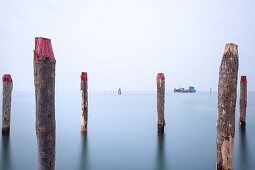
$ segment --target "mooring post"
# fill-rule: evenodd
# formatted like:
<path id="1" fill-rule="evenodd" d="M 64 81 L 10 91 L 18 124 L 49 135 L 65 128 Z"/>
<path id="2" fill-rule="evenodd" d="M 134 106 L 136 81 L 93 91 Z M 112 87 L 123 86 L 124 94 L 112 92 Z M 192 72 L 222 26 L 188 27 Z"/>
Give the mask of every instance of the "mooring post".
<path id="1" fill-rule="evenodd" d="M 157 76 L 156 81 L 157 79 L 157 126 L 158 132 L 164 132 L 165 121 L 164 118 L 164 111 L 165 95 L 165 78 L 163 73 L 158 73 Z"/>
<path id="2" fill-rule="evenodd" d="M 4 74 L 2 78 L 3 86 L 3 92 L 2 109 L 2 133 L 5 134 L 9 134 L 10 128 L 11 109 L 11 96 L 13 85 L 12 79 L 10 74 Z"/>
<path id="3" fill-rule="evenodd" d="M 82 72 L 81 75 L 81 92 L 82 96 L 81 105 L 81 132 L 87 132 L 88 116 L 88 91 L 87 76 L 87 72 Z"/>
<path id="4" fill-rule="evenodd" d="M 238 50 L 237 45 L 230 43 L 231 44 L 226 44 L 221 63 L 220 68 L 219 74 L 218 95 L 218 108 L 217 131 L 217 138 L 216 142 L 217 146 L 217 170 L 234 170 L 234 148 L 235 126 L 235 114 L 237 86 L 238 66 L 239 61 Z"/>
<path id="5" fill-rule="evenodd" d="M 245 128 L 246 126 L 246 114 L 247 98 L 247 81 L 246 76 L 241 76 L 240 87 L 240 93 L 239 110 L 239 127 L 241 128 Z"/>
<path id="6" fill-rule="evenodd" d="M 38 170 L 55 170 L 55 67 L 56 61 L 54 57 L 53 48 L 52 50 L 51 40 L 46 38 L 39 37 L 35 39 L 35 43 L 34 58 L 33 62 L 34 66 L 34 82 L 35 88 L 36 110 L 36 130 L 38 149 Z"/>

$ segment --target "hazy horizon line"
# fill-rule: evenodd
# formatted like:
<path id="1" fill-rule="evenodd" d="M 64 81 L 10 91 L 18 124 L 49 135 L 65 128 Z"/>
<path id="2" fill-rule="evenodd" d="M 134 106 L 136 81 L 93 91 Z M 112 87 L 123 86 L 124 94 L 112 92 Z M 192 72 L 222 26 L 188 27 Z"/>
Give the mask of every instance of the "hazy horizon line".
<path id="1" fill-rule="evenodd" d="M 141 90 L 122 90 L 122 92 L 156 92 L 156 90 L 143 90 L 145 91 Z M 118 90 L 94 90 L 90 91 L 89 89 L 89 92 L 118 92 Z M 57 93 L 62 92 L 76 92 L 81 90 L 56 90 L 55 92 Z M 12 92 L 35 92 L 32 90 L 15 90 Z M 210 91 L 208 90 L 200 90 L 198 91 L 197 89 L 196 93 L 199 92 L 206 92 L 210 93 Z M 173 92 L 174 94 L 174 91 L 173 90 L 169 91 L 171 90 L 167 90 L 164 92 Z M 255 92 L 255 91 L 249 90 L 246 92 Z M 214 92 L 219 92 L 217 91 L 213 90 L 215 91 L 211 91 Z M 0 90 L 1 93 L 3 91 L 1 90 Z"/>

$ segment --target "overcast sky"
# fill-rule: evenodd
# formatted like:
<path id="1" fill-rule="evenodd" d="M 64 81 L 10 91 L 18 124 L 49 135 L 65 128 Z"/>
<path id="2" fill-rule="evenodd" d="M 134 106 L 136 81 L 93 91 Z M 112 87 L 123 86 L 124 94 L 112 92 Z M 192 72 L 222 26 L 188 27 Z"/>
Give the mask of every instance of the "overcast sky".
<path id="1" fill-rule="evenodd" d="M 33 73 L 33 62 L 34 38 L 38 36 L 46 37 L 51 39 L 56 62 L 56 90 L 62 91 L 79 90 L 80 86 L 80 74 L 83 70 L 88 72 L 89 90 L 93 91 L 104 90 L 117 90 L 120 86 L 123 90 L 134 91 L 147 91 L 156 90 L 156 76 L 159 71 L 165 73 L 166 81 L 166 90 L 172 90 L 176 87 L 187 87 L 192 84 L 199 90 L 207 90 L 211 87 L 217 91 L 219 66 L 226 43 L 232 42 L 238 45 L 239 51 L 239 83 L 241 75 L 247 75 L 248 83 L 248 90 L 255 91 L 254 69 L 255 65 L 254 52 L 255 48 L 255 0 L 249 0 L 167 0 L 53 0 L 0 0 L 0 76 L 8 72 L 12 75 L 14 83 L 14 90 L 34 90 Z"/>

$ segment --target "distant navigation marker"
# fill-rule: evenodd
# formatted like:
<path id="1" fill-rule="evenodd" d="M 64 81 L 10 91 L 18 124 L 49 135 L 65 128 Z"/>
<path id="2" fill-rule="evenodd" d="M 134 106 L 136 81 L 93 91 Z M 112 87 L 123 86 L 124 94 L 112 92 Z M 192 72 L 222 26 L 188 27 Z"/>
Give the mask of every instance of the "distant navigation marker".
<path id="1" fill-rule="evenodd" d="M 118 91 L 118 95 L 121 95 L 121 88 L 119 88 Z"/>

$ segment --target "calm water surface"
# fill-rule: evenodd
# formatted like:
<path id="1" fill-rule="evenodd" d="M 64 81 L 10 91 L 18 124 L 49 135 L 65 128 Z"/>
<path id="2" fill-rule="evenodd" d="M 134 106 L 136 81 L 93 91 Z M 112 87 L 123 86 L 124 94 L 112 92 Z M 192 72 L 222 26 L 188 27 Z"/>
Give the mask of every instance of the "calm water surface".
<path id="1" fill-rule="evenodd" d="M 56 93 L 56 170 L 63 170 L 139 170 L 143 169 L 148 170 L 159 170 L 178 169 L 182 170 L 199 169 L 216 169 L 216 131 L 217 109 L 217 93 L 210 94 L 205 92 L 193 94 L 175 94 L 171 92 L 166 93 L 165 108 L 165 115 L 166 125 L 164 134 L 158 135 L 156 129 L 156 92 L 132 93 L 124 93 L 119 96 L 115 93 L 101 93 L 97 92 L 89 94 L 89 111 L 88 132 L 86 136 L 80 133 L 81 110 L 80 91 L 67 93 Z M 3 170 L 32 170 L 37 169 L 37 146 L 35 128 L 35 104 L 33 92 L 14 92 L 12 98 L 11 127 L 10 136 L 0 136 L 0 168 Z M 246 130 L 239 130 L 238 125 L 238 106 L 236 113 L 235 158 L 234 163 L 236 169 L 255 169 L 255 137 L 254 133 L 255 129 L 255 93 L 249 91 L 248 96 L 247 121 L 247 126 Z"/>

